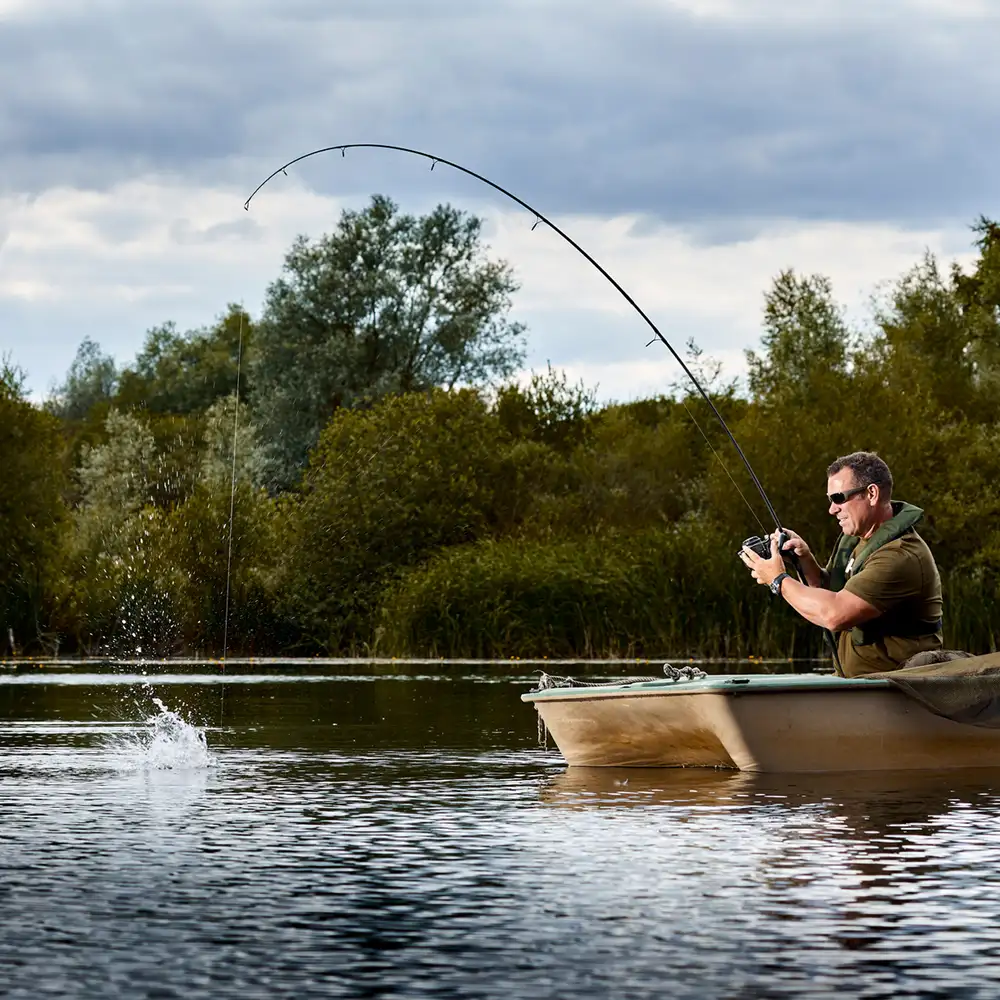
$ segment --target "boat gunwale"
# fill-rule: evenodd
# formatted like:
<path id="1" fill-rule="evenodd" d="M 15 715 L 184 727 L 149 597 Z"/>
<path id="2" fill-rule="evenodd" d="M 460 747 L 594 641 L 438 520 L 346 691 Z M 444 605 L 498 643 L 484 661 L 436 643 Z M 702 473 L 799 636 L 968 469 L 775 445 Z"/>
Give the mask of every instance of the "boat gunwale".
<path id="1" fill-rule="evenodd" d="M 599 700 L 635 697 L 652 697 L 690 695 L 721 695 L 731 697 L 741 697 L 749 695 L 874 691 L 891 689 L 893 685 L 886 679 L 844 678 L 831 675 L 792 675 L 783 676 L 769 675 L 720 675 L 689 681 L 652 680 L 620 685 L 583 685 L 572 687 L 557 687 L 521 693 L 521 701 L 527 703 L 573 700 Z"/>

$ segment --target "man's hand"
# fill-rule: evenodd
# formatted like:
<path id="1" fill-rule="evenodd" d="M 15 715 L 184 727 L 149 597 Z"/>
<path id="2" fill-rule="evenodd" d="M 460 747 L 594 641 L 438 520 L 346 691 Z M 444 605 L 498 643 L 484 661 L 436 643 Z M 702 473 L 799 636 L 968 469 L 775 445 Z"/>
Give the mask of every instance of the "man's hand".
<path id="1" fill-rule="evenodd" d="M 822 571 L 808 545 L 800 535 L 791 529 L 783 528 L 781 529 L 788 537 L 781 550 L 791 557 L 792 553 L 798 560 L 798 566 L 810 587 L 818 587 L 823 585 Z"/>
<path id="2" fill-rule="evenodd" d="M 751 570 L 751 575 L 759 583 L 768 587 L 780 573 L 787 572 L 783 559 L 778 547 L 778 536 L 776 532 L 771 534 L 771 555 L 769 559 L 764 559 L 752 550 L 745 546 L 741 550 L 740 556 L 745 565 Z M 786 548 L 792 542 L 792 538 L 786 544 Z"/>
<path id="3" fill-rule="evenodd" d="M 783 546 L 782 551 L 788 553 L 792 553 L 800 559 L 811 559 L 815 561 L 810 549 L 808 545 L 803 538 L 794 531 L 787 528 L 782 528 L 782 530 L 788 537 Z"/>

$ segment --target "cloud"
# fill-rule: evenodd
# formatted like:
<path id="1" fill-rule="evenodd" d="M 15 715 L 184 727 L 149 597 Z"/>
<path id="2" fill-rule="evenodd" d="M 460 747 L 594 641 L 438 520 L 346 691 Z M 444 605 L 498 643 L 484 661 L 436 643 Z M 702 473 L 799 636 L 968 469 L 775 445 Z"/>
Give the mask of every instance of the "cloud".
<path id="1" fill-rule="evenodd" d="M 262 227 L 252 217 L 248 216 L 207 226 L 197 226 L 186 218 L 171 224 L 171 237 L 179 246 L 210 245 L 240 241 L 260 241 L 263 237 Z"/>
<path id="2" fill-rule="evenodd" d="M 605 215 L 639 214 L 670 222 L 743 218 L 877 219 L 912 224 L 972 217 L 990 207 L 1000 131 L 995 128 L 1000 66 L 993 53 L 1000 14 L 986 3 L 917 2 L 788 4 L 774 0 L 624 0 L 612 7 L 559 2 L 324 3 L 319 0 L 196 3 L 192 0 L 71 6 L 40 3 L 14 11 L 0 41 L 0 84 L 6 96 L 0 120 L 0 165 L 9 190 L 38 191 L 55 184 L 106 187 L 146 172 L 170 172 L 191 183 L 254 183 L 278 162 L 312 147 L 338 141 L 384 141 L 424 147 L 481 170 L 551 212 Z M 404 197 L 417 186 L 418 165 L 382 154 L 356 154 L 352 163 L 313 162 L 300 168 L 304 181 L 324 193 L 354 196 L 380 190 Z M 461 195 L 469 189 L 457 178 L 450 188 Z"/>
<path id="3" fill-rule="evenodd" d="M 232 300 L 256 310 L 294 235 L 332 230 L 341 209 L 383 191 L 413 213 L 445 200 L 488 217 L 494 250 L 511 260 L 523 281 L 515 312 L 530 325 L 531 365 L 554 361 L 619 397 L 660 384 L 672 362 L 647 350 L 644 324 L 585 263 L 525 214 L 468 177 L 400 154 L 363 151 L 313 158 L 272 181 L 245 214 L 241 204 L 255 185 L 282 161 L 321 145 L 360 140 L 425 148 L 485 173 L 557 220 L 617 276 L 679 349 L 690 335 L 738 373 L 744 348 L 757 341 L 762 292 L 782 266 L 826 273 L 858 318 L 873 287 L 914 263 L 926 245 L 947 256 L 967 252 L 967 223 L 981 212 L 995 215 L 1000 65 L 994 54 L 1000 11 L 986 0 L 815 0 L 623 0 L 611 6 L 557 0 L 156 0 L 136 4 L 118 0 L 0 0 L 0 347 L 30 370 L 36 391 L 62 376 L 84 334 L 128 361 L 146 329 L 171 318 L 183 329 L 206 325 Z"/>
<path id="4" fill-rule="evenodd" d="M 244 213 L 240 188 L 182 186 L 173 177 L 124 182 L 104 192 L 59 187 L 34 198 L 0 199 L 10 236 L 0 252 L 0 348 L 28 370 L 36 393 L 62 378 L 83 336 L 90 336 L 125 363 L 133 358 L 147 329 L 171 319 L 183 330 L 206 326 L 232 302 L 243 302 L 252 314 L 259 314 L 267 284 L 279 275 L 285 252 L 300 231 L 316 235 L 333 229 L 347 201 L 314 193 L 291 177 Z M 909 230 L 888 224 L 762 220 L 738 240 L 722 243 L 704 241 L 698 227 L 645 223 L 633 216 L 605 218 L 581 215 L 553 219 L 623 285 L 679 352 L 692 336 L 708 353 L 723 360 L 730 377 L 743 371 L 743 349 L 758 342 L 763 293 L 779 270 L 788 267 L 830 275 L 837 295 L 860 323 L 875 283 L 897 277 L 929 248 L 949 257 L 959 247 L 968 261 L 968 230 Z M 644 348 L 652 333 L 615 289 L 553 232 L 520 210 L 481 202 L 467 206 L 483 215 L 490 254 L 510 261 L 521 284 L 512 315 L 529 325 L 529 366 L 541 370 L 548 361 L 600 386 L 602 398 L 629 398 L 647 392 L 667 391 L 678 371 L 661 345 Z"/>

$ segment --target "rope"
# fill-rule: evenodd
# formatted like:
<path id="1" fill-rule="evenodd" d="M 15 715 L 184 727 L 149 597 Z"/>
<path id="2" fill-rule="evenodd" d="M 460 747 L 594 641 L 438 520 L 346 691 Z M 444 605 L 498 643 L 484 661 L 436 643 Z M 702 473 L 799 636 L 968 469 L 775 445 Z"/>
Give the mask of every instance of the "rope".
<path id="1" fill-rule="evenodd" d="M 633 684 L 659 681 L 661 678 L 654 676 L 633 676 L 602 681 L 577 680 L 569 676 L 552 675 L 540 670 L 537 686 L 531 691 L 535 692 L 559 688 L 585 687 L 590 688 L 625 686 Z M 666 662 L 663 666 L 664 678 L 672 683 L 702 679 L 707 676 L 706 672 L 690 665 L 678 668 Z"/>

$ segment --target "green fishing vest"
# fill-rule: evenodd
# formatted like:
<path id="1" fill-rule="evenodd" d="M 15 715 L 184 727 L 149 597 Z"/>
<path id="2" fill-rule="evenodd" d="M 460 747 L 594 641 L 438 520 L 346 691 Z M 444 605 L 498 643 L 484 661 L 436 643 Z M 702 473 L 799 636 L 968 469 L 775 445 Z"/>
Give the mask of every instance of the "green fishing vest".
<path id="1" fill-rule="evenodd" d="M 841 536 L 826 568 L 829 575 L 829 589 L 836 591 L 842 590 L 847 581 L 847 567 L 854 552 L 852 575 L 860 571 L 865 562 L 873 553 L 886 544 L 914 530 L 924 513 L 922 509 L 901 501 L 892 501 L 893 516 L 879 527 L 867 542 L 859 547 L 860 538 L 856 536 Z M 887 635 L 913 636 L 926 634 L 941 630 L 941 621 L 918 621 L 891 612 L 851 629 L 851 642 L 857 646 L 868 645 Z"/>

